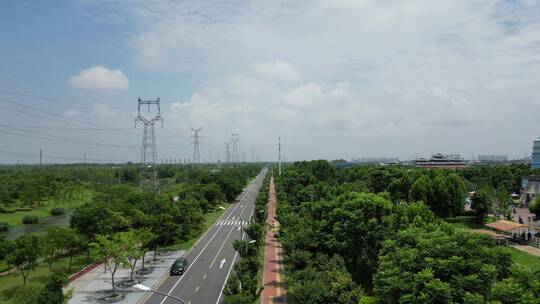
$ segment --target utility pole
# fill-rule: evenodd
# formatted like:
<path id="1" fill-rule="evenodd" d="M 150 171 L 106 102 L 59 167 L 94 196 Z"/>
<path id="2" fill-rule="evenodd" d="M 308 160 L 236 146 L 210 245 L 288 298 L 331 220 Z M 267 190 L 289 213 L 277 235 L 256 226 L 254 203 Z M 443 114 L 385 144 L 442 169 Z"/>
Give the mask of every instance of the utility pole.
<path id="1" fill-rule="evenodd" d="M 193 127 L 189 128 L 194 132 L 194 135 L 190 137 L 194 139 L 193 140 L 192 144 L 194 145 L 193 148 L 193 163 L 197 164 L 200 163 L 200 159 L 199 142 L 199 138 L 201 138 L 199 135 L 199 133 L 202 129 L 204 127 L 197 128 L 199 129 L 194 129 Z"/>
<path id="2" fill-rule="evenodd" d="M 159 187 L 157 174 L 156 159 L 157 159 L 156 144 L 155 130 L 154 126 L 157 121 L 161 121 L 162 126 L 163 128 L 163 120 L 160 114 L 160 99 L 145 101 L 138 98 L 138 114 L 135 120 L 135 129 L 137 126 L 137 122 L 141 122 L 144 127 L 143 138 L 141 150 L 140 173 L 140 187 L 143 188 L 148 181 L 153 184 L 152 186 L 155 193 L 159 193 Z M 154 105 L 157 111 L 154 117 L 150 119 L 145 118 L 141 113 L 141 105 L 148 105 L 148 112 L 150 112 L 151 106 Z"/>
<path id="3" fill-rule="evenodd" d="M 239 139 L 239 135 L 238 133 L 234 133 L 232 134 L 231 135 L 231 140 L 233 144 L 233 153 L 232 151 L 233 157 L 233 163 L 239 162 L 238 145 Z"/>
<path id="4" fill-rule="evenodd" d="M 39 165 L 42 166 L 42 161 L 43 151 L 44 150 L 40 149 L 39 158 Z"/>
<path id="5" fill-rule="evenodd" d="M 84 154 L 84 162 L 86 165 L 87 159 L 87 157 L 85 156 L 87 156 L 85 152 Z"/>
<path id="6" fill-rule="evenodd" d="M 255 150 L 252 146 L 251 151 L 251 162 L 254 163 L 256 162 Z"/>
<path id="7" fill-rule="evenodd" d="M 282 172 L 281 166 L 282 168 L 281 159 L 281 146 L 280 137 L 278 137 L 278 159 L 279 157 L 278 172 L 279 172 L 278 175 L 281 176 L 281 170 Z"/>

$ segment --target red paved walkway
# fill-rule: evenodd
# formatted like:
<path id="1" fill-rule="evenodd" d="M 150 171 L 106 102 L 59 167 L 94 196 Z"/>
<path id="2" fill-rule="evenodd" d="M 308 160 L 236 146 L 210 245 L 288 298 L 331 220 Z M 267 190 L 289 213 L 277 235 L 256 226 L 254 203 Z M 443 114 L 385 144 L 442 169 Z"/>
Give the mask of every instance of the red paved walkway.
<path id="1" fill-rule="evenodd" d="M 286 303 L 286 298 L 284 284 L 283 266 L 282 251 L 281 246 L 277 240 L 275 235 L 279 229 L 279 223 L 275 219 L 276 198 L 275 193 L 274 180 L 272 176 L 270 181 L 269 190 L 268 213 L 268 228 L 265 243 L 264 270 L 263 273 L 263 289 L 261 297 L 261 304 L 282 303 Z"/>

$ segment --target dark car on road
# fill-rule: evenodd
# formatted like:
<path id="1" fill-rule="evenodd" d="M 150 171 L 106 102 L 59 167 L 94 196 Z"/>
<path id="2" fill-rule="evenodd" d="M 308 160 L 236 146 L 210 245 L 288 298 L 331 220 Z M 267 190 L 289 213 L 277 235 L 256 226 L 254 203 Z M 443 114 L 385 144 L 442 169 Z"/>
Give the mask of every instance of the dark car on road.
<path id="1" fill-rule="evenodd" d="M 188 266 L 188 263 L 186 258 L 182 257 L 177 259 L 176 259 L 170 269 L 170 275 L 183 275 Z"/>

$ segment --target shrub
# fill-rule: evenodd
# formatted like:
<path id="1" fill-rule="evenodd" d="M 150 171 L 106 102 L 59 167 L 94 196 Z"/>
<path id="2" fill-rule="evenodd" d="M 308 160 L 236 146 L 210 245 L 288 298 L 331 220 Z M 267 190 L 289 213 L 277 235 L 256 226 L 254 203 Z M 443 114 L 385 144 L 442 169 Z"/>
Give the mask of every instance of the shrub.
<path id="1" fill-rule="evenodd" d="M 30 211 L 33 209 L 30 207 L 18 207 L 14 210 L 19 211 Z"/>
<path id="2" fill-rule="evenodd" d="M 15 211 L 16 210 L 12 208 L 8 208 L 4 206 L 0 206 L 0 213 L 14 213 Z"/>
<path id="3" fill-rule="evenodd" d="M 34 215 L 28 215 L 23 217 L 22 222 L 24 224 L 35 224 L 39 222 L 39 217 Z"/>
<path id="4" fill-rule="evenodd" d="M 4 222 L 0 222 L 0 232 L 7 232 L 9 228 L 9 225 L 8 224 Z"/>
<path id="5" fill-rule="evenodd" d="M 536 214 L 537 218 L 540 218 L 540 195 L 538 195 L 534 201 L 529 204 L 529 206 L 530 212 Z"/>
<path id="6" fill-rule="evenodd" d="M 65 210 L 62 208 L 56 207 L 52 209 L 51 208 L 50 214 L 54 216 L 57 216 L 65 214 Z"/>

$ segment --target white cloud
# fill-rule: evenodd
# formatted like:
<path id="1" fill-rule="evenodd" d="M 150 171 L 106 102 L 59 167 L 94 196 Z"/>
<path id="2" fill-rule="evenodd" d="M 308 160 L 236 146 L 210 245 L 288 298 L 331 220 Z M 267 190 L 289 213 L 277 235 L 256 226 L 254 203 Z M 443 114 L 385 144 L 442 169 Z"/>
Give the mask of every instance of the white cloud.
<path id="1" fill-rule="evenodd" d="M 80 112 L 76 110 L 66 110 L 65 113 L 66 116 L 71 116 L 69 117 L 77 116 L 81 113 Z"/>
<path id="2" fill-rule="evenodd" d="M 242 130 L 242 138 L 262 144 L 278 134 L 293 138 L 294 152 L 299 158 L 324 155 L 343 156 L 340 152 L 408 156 L 433 152 L 462 152 L 479 151 L 522 155 L 529 152 L 530 146 L 525 144 L 538 133 L 534 108 L 538 109 L 538 84 L 540 80 L 540 6 L 537 1 L 473 0 L 440 1 L 424 0 L 396 1 L 363 0 L 273 1 L 256 0 L 245 3 L 206 1 L 161 1 L 154 4 L 142 1 L 128 2 L 111 0 L 110 12 L 124 15 L 134 30 L 128 44 L 132 48 L 134 60 L 143 70 L 197 78 L 191 98 L 171 105 L 172 112 L 186 124 L 205 125 L 205 140 L 214 140 L 211 129 L 222 139 L 233 130 Z M 273 151 L 275 147 L 266 145 L 267 150 Z"/>
<path id="3" fill-rule="evenodd" d="M 292 67 L 290 63 L 284 61 L 278 60 L 272 61 L 259 63 L 254 65 L 254 68 L 257 74 L 263 77 L 273 80 L 293 81 L 297 81 L 301 78 L 299 71 Z"/>
<path id="4" fill-rule="evenodd" d="M 115 91 L 113 90 L 126 91 L 128 88 L 129 81 L 128 79 L 121 70 L 110 70 L 100 65 L 94 67 L 82 70 L 78 75 L 72 76 L 69 79 L 69 84 L 73 87 L 80 89 L 100 91 Z"/>
<path id="5" fill-rule="evenodd" d="M 118 110 L 112 109 L 109 105 L 102 103 L 94 103 L 93 108 L 94 113 L 99 117 L 106 118 L 110 118 L 115 116 L 120 113 L 119 112 Z"/>

